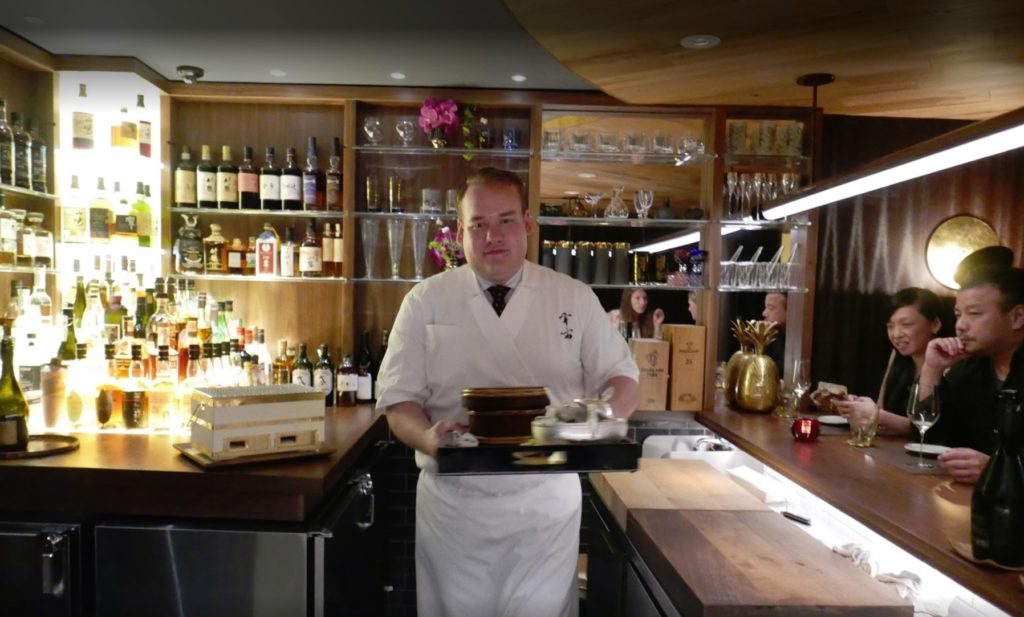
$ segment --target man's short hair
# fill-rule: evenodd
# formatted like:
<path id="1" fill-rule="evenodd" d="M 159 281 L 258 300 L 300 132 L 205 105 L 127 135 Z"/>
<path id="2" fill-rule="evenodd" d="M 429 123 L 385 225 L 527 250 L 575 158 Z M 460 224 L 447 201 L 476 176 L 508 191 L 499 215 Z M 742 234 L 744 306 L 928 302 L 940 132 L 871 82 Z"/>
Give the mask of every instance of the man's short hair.
<path id="1" fill-rule="evenodd" d="M 962 281 L 961 291 L 985 285 L 990 285 L 998 289 L 1002 297 L 1000 304 L 1001 311 L 1007 312 L 1017 305 L 1024 304 L 1024 269 L 1002 266 L 982 266 L 972 270 Z"/>
<path id="2" fill-rule="evenodd" d="M 509 186 L 515 189 L 519 195 L 521 204 L 521 210 L 525 213 L 528 209 L 528 193 L 524 182 L 520 176 L 513 172 L 493 167 L 484 167 L 468 177 L 458 193 L 458 213 L 461 218 L 463 199 L 470 186 L 477 185 L 502 186 Z"/>

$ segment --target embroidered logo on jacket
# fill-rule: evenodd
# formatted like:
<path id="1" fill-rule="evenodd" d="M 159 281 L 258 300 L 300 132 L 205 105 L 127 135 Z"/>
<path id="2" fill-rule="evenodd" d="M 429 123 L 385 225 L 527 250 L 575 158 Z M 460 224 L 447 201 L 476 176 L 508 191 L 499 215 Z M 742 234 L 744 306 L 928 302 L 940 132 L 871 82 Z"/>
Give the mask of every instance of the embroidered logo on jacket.
<path id="1" fill-rule="evenodd" d="M 563 324 L 562 330 L 560 333 L 563 338 L 568 339 L 573 339 L 573 329 L 569 325 L 569 320 L 572 316 L 572 314 L 567 312 L 563 312 L 557 317 Z"/>

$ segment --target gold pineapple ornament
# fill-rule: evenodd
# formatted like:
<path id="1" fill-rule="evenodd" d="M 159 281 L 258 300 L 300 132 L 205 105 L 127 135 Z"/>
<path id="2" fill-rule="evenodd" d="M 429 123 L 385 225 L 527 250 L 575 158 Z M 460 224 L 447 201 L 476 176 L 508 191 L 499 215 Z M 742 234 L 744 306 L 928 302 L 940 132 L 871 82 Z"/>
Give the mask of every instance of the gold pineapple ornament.
<path id="1" fill-rule="evenodd" d="M 759 321 L 749 321 L 744 327 L 744 332 L 753 350 L 744 363 L 738 370 L 735 392 L 735 403 L 743 409 L 755 412 L 770 412 L 776 404 L 778 396 L 779 372 L 774 360 L 764 354 L 765 348 L 778 336 L 775 324 Z"/>
<path id="2" fill-rule="evenodd" d="M 732 331 L 740 345 L 740 349 L 731 356 L 726 366 L 724 393 L 726 402 L 730 405 L 736 403 L 736 387 L 741 369 L 751 357 L 751 342 L 747 336 L 745 323 L 737 318 L 732 323 Z"/>

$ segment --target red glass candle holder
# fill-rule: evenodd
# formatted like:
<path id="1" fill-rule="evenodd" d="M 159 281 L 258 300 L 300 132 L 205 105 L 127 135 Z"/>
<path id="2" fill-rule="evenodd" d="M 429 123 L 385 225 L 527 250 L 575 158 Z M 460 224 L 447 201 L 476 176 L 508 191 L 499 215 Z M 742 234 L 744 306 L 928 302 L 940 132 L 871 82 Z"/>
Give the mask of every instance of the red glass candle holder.
<path id="1" fill-rule="evenodd" d="M 803 417 L 795 419 L 791 426 L 791 434 L 797 441 L 804 442 L 812 442 L 816 440 L 820 433 L 820 425 L 817 419 L 811 418 Z"/>

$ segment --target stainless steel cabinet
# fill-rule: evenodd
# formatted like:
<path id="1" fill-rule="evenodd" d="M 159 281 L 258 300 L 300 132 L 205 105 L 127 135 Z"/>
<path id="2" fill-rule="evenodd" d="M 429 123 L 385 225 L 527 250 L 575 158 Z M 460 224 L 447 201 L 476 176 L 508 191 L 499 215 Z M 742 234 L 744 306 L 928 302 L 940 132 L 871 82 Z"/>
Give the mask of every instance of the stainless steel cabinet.
<path id="1" fill-rule="evenodd" d="M 76 616 L 81 614 L 81 570 L 79 540 L 80 534 L 78 525 L 35 523 L 1 523 L 0 528 L 0 615 L 7 617 L 39 617 Z"/>

